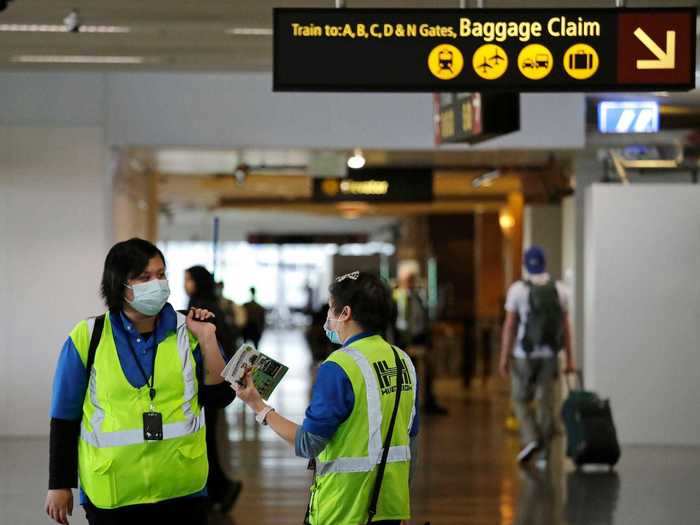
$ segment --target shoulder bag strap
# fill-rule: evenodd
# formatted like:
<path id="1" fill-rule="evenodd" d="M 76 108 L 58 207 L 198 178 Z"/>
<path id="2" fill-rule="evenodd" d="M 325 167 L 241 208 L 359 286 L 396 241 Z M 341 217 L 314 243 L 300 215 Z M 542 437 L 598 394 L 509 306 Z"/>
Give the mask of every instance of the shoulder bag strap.
<path id="1" fill-rule="evenodd" d="M 367 525 L 370 525 L 377 510 L 377 505 L 382 483 L 386 465 L 393 432 L 398 411 L 403 383 L 403 371 L 402 362 L 395 348 L 391 346 L 395 357 L 397 376 L 397 389 L 393 411 L 388 430 L 384 443 L 381 461 L 379 464 L 368 511 L 368 518 Z"/>
<path id="2" fill-rule="evenodd" d="M 95 317 L 94 324 L 90 340 L 86 366 L 88 381 L 90 376 L 92 367 L 94 363 L 97 346 L 98 346 L 100 341 L 103 330 L 105 318 L 105 314 Z"/>

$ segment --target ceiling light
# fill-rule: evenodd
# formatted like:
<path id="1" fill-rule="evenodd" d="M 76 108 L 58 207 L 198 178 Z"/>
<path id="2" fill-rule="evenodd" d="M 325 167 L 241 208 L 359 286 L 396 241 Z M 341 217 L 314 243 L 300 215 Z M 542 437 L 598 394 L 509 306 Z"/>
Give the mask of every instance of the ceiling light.
<path id="1" fill-rule="evenodd" d="M 133 56 L 98 56 L 76 55 L 17 55 L 10 58 L 10 62 L 27 63 L 62 63 L 85 64 L 141 64 L 146 62 L 145 57 Z"/>
<path id="2" fill-rule="evenodd" d="M 272 36 L 274 31 L 270 28 L 254 28 L 238 27 L 225 30 L 225 33 L 240 36 Z"/>
<path id="3" fill-rule="evenodd" d="M 68 32 L 68 28 L 64 25 L 46 24 L 0 24 L 0 32 L 64 32 Z M 132 28 L 125 26 L 93 25 L 86 25 L 79 28 L 79 32 L 84 33 L 129 33 Z"/>
<path id="4" fill-rule="evenodd" d="M 499 224 L 504 234 L 508 235 L 511 232 L 515 225 L 515 219 L 511 213 L 507 210 L 502 210 L 499 214 Z"/>
<path id="5" fill-rule="evenodd" d="M 349 157 L 347 161 L 348 167 L 352 169 L 362 169 L 365 165 L 366 161 L 360 148 L 354 150 L 353 156 Z"/>

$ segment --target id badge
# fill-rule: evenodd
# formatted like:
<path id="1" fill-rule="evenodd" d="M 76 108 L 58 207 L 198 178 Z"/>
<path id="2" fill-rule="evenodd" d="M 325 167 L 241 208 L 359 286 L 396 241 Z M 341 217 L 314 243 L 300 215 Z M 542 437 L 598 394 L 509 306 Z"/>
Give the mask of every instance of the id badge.
<path id="1" fill-rule="evenodd" d="M 143 424 L 144 440 L 149 441 L 163 440 L 163 431 L 162 414 L 154 411 L 151 411 L 143 413 Z"/>

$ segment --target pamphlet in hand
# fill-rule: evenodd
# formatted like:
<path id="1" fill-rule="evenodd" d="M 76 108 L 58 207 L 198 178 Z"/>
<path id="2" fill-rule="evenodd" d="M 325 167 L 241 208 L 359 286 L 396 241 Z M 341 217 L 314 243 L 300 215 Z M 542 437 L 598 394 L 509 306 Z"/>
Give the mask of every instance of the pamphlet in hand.
<path id="1" fill-rule="evenodd" d="M 254 384 L 264 400 L 267 400 L 288 370 L 288 367 L 280 363 L 266 355 L 258 351 L 253 345 L 246 343 L 240 347 L 228 363 L 221 373 L 221 376 L 232 385 L 237 384 L 244 387 L 244 376 L 251 369 Z"/>

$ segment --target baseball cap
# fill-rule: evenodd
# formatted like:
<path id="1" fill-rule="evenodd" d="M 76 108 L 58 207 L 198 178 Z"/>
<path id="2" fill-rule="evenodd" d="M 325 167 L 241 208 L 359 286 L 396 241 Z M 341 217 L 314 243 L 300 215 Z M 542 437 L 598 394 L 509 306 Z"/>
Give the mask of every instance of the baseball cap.
<path id="1" fill-rule="evenodd" d="M 523 257 L 525 267 L 530 274 L 539 274 L 544 272 L 546 268 L 546 257 L 543 249 L 539 246 L 534 245 L 527 249 Z"/>

